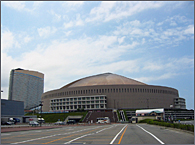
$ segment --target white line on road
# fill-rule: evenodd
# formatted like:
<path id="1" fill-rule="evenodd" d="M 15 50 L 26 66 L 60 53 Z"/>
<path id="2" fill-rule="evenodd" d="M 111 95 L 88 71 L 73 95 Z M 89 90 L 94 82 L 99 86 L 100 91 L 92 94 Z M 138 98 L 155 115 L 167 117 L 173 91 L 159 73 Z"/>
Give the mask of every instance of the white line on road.
<path id="1" fill-rule="evenodd" d="M 86 130 L 91 130 L 96 128 L 100 128 L 98 127 L 93 127 L 95 128 L 91 128 L 80 130 L 73 132 L 66 133 L 62 134 L 56 134 L 52 135 L 39 138 L 36 138 L 32 139 L 19 142 L 11 143 L 12 144 L 17 144 L 22 143 L 29 142 L 33 141 L 47 138 L 55 136 L 62 135 L 70 134 L 83 131 Z M 101 126 L 100 125 L 100 127 L 101 127 Z"/>
<path id="2" fill-rule="evenodd" d="M 65 144 L 69 144 L 74 141 L 84 137 L 87 136 L 95 134 L 93 133 L 89 133 L 91 134 L 87 134 L 74 139 L 70 141 L 63 143 Z M 109 129 L 113 127 L 113 124 L 111 127 L 105 128 L 96 132 L 97 133 L 98 133 L 104 130 Z"/>
<path id="3" fill-rule="evenodd" d="M 87 134 L 74 139 L 68 142 L 63 143 L 65 144 L 69 144 L 74 141 L 84 137 L 87 136 L 94 134 L 94 133 L 90 134 Z"/>
<path id="4" fill-rule="evenodd" d="M 116 139 L 118 136 L 123 130 L 127 125 L 125 125 L 121 130 L 113 139 L 110 143 L 110 144 L 114 144 L 113 143 Z"/>
<path id="5" fill-rule="evenodd" d="M 162 144 L 166 144 L 163 142 L 154 135 L 140 126 L 136 124 L 136 126 L 137 126 L 152 136 L 158 141 Z"/>

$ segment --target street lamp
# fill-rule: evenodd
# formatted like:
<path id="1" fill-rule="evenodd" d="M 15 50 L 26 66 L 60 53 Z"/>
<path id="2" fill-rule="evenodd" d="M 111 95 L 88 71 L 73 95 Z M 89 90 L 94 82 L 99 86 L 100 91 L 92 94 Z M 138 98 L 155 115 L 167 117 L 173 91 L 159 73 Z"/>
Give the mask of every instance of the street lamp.
<path id="1" fill-rule="evenodd" d="M 41 108 L 41 115 L 40 126 L 42 125 L 42 109 L 43 103 L 42 105 L 43 101 L 42 102 L 41 100 L 39 105 Z"/>

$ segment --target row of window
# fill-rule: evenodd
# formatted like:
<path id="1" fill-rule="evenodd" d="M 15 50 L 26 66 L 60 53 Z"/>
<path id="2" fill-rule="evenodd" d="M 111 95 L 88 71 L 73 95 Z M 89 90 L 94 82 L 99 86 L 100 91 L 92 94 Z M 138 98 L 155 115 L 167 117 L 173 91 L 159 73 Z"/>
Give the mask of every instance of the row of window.
<path id="1" fill-rule="evenodd" d="M 49 94 L 50 95 L 45 95 L 44 98 L 51 97 L 61 96 L 78 95 L 86 94 L 103 93 L 130 93 L 128 92 L 137 93 L 159 93 L 168 94 L 179 95 L 175 92 L 166 90 L 152 89 L 136 88 L 113 88 L 109 89 L 95 89 L 81 90 L 69 91 L 57 93 Z"/>
<path id="2" fill-rule="evenodd" d="M 91 105 L 79 105 L 65 106 L 61 106 L 53 107 L 49 108 L 53 111 L 58 110 L 70 110 L 83 109 L 81 108 L 86 109 L 84 108 L 91 109 L 100 109 L 98 108 L 105 109 L 106 107 L 106 105 L 104 104 L 95 104 Z"/>
<path id="3" fill-rule="evenodd" d="M 82 101 L 74 102 L 70 102 L 56 103 L 51 103 L 51 105 L 65 105 L 68 104 L 66 105 L 73 104 L 85 104 L 98 103 L 106 103 L 106 100 L 99 100 L 101 101 L 97 100 L 99 101 Z"/>
<path id="4" fill-rule="evenodd" d="M 65 102 L 70 101 L 75 101 L 79 100 L 77 101 L 82 100 L 97 100 L 101 99 L 99 100 L 105 99 L 105 96 L 97 96 L 95 97 L 78 97 L 70 98 L 56 99 L 50 101 L 53 102 L 63 102 L 67 101 Z"/>

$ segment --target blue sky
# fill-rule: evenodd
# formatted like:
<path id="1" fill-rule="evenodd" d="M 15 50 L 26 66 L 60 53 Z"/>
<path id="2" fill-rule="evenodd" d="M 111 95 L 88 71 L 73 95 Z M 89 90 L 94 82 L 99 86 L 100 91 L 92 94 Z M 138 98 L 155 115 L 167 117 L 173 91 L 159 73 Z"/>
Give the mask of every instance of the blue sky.
<path id="1" fill-rule="evenodd" d="M 168 2 L 161 1 L 155 2 L 156 1 L 139 2 L 135 1 L 110 2 L 92 1 L 64 2 L 60 1 L 56 2 L 49 1 L 45 2 L 34 1 L 28 2 L 23 1 L 17 2 L 8 2 L 5 1 L 1 3 L 1 90 L 5 91 L 1 94 L 1 98 L 7 99 L 8 95 L 9 77 L 11 69 L 20 68 L 42 72 L 45 76 L 44 85 L 44 91 L 57 89 L 71 82 L 84 77 L 109 72 L 131 78 L 152 85 L 166 86 L 178 89 L 180 97 L 186 98 L 187 109 L 194 109 L 194 1 L 176 1 Z"/>

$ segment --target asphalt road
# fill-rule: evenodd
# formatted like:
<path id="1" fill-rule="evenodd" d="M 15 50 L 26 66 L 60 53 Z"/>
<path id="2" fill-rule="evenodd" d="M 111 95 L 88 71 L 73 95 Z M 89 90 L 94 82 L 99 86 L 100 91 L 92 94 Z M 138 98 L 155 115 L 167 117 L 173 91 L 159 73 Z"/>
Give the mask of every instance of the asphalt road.
<path id="1" fill-rule="evenodd" d="M 60 128 L 35 130 L 23 131 L 13 132 L 1 133 L 1 143 L 4 144 L 194 144 L 194 135 L 191 133 L 176 130 L 158 126 L 143 124 L 112 124 L 110 125 L 100 125 L 78 126 L 65 126 Z"/>

